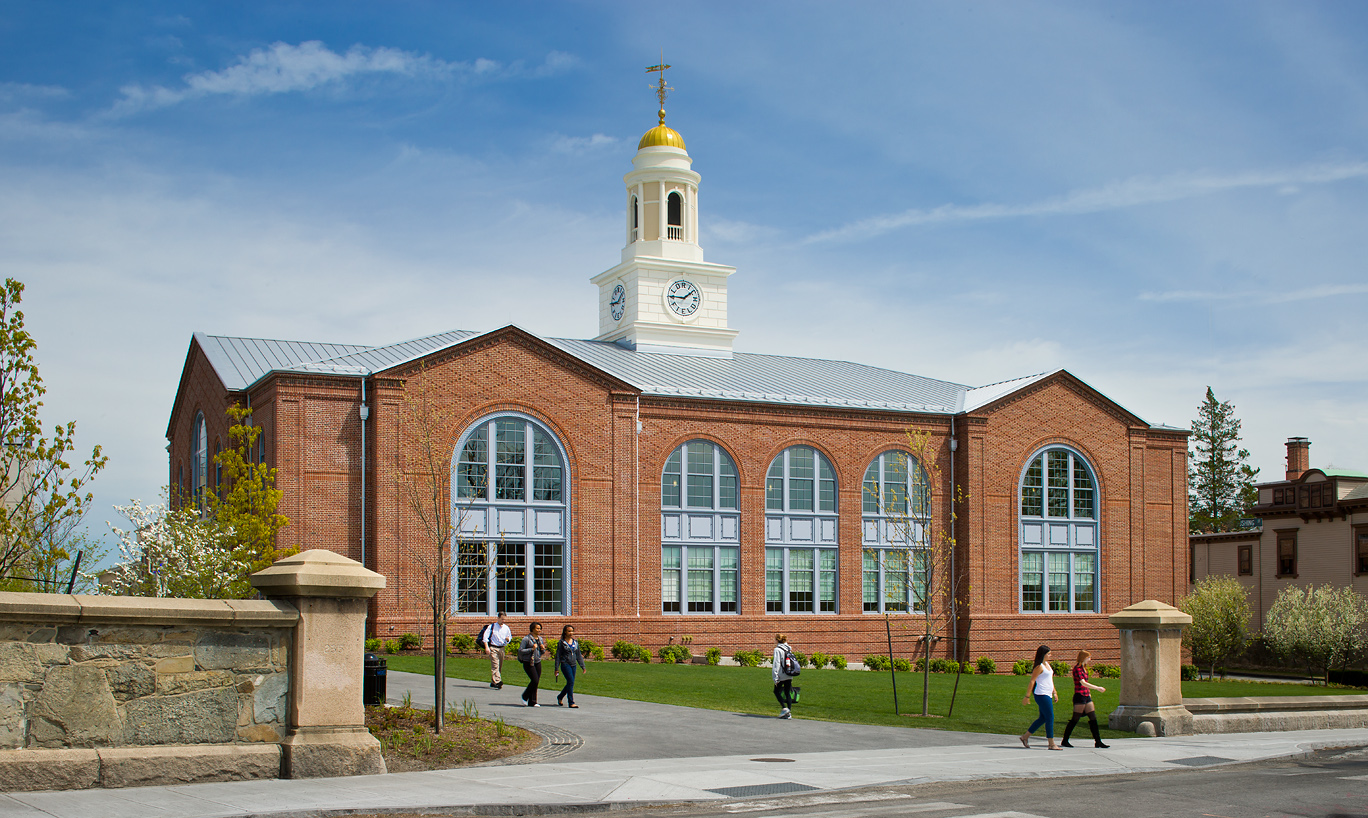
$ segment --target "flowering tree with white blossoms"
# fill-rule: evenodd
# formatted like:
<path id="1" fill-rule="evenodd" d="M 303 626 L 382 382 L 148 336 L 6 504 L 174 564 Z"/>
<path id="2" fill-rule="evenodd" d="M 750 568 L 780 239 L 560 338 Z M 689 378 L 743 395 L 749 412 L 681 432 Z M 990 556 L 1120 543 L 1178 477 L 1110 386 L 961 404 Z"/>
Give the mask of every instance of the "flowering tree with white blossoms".
<path id="1" fill-rule="evenodd" d="M 1268 612 L 1264 626 L 1264 640 L 1274 652 L 1289 659 L 1299 659 L 1305 662 L 1309 670 L 1321 670 L 1328 685 L 1330 669 L 1342 667 L 1368 653 L 1368 600 L 1350 587 L 1337 588 L 1324 586 L 1288 587 L 1280 592 Z"/>
<path id="2" fill-rule="evenodd" d="M 110 592 L 119 595 L 210 599 L 236 597 L 232 586 L 251 570 L 251 558 L 232 546 L 225 531 L 200 515 L 195 507 L 186 505 L 174 510 L 164 502 L 145 505 L 135 499 L 130 505 L 114 507 L 131 523 L 128 530 L 109 524 L 119 543 L 121 563 L 107 574 L 106 584 Z"/>

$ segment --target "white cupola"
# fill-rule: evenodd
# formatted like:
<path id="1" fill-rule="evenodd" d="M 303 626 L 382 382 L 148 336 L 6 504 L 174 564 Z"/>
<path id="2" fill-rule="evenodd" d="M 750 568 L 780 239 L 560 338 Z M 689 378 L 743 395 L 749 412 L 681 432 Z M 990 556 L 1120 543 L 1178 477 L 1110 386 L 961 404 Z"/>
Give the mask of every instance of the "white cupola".
<path id="1" fill-rule="evenodd" d="M 666 64 L 647 69 L 662 73 L 656 92 L 660 100 L 659 123 L 640 138 L 632 169 L 624 178 L 626 189 L 626 240 L 621 263 L 590 280 L 600 288 L 600 332 L 596 340 L 611 341 L 642 351 L 729 357 L 736 332 L 727 326 L 727 279 L 736 269 L 706 262 L 698 240 L 698 188 L 701 177 L 693 169 L 681 135 L 665 125 L 664 99 L 667 91 L 663 74 Z"/>

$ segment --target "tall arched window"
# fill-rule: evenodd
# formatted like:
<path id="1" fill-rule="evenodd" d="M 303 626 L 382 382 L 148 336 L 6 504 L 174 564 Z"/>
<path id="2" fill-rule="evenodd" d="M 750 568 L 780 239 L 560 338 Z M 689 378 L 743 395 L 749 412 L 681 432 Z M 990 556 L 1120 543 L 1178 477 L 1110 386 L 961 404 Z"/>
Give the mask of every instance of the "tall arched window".
<path id="1" fill-rule="evenodd" d="M 684 236 L 683 221 L 683 197 L 679 192 L 675 191 L 669 194 L 667 200 L 667 238 L 673 240 L 683 240 Z"/>
<path id="2" fill-rule="evenodd" d="M 554 435 L 529 417 L 512 413 L 487 418 L 470 427 L 459 439 L 453 464 L 452 526 L 458 531 L 453 549 L 452 588 L 454 613 L 489 614 L 502 610 L 510 614 L 569 614 L 569 588 L 568 507 L 564 449 Z"/>
<path id="3" fill-rule="evenodd" d="M 629 243 L 633 243 L 639 240 L 640 236 L 640 216 L 639 201 L 637 196 L 633 195 L 630 198 L 630 239 Z"/>
<path id="4" fill-rule="evenodd" d="M 220 456 L 222 452 L 222 446 L 220 441 L 216 440 L 214 450 L 213 470 L 214 472 L 214 486 L 215 492 L 222 500 L 223 492 L 223 473 L 222 466 L 220 462 Z"/>
<path id="5" fill-rule="evenodd" d="M 203 502 L 207 479 L 208 463 L 208 450 L 206 422 L 203 413 L 199 411 L 195 418 L 192 430 L 191 453 L 191 491 L 194 497 L 194 502 L 198 504 Z"/>
<path id="6" fill-rule="evenodd" d="M 837 487 L 834 470 L 828 460 L 813 447 L 795 446 L 782 451 L 770 465 L 766 478 L 766 613 L 835 613 L 837 609 Z"/>
<path id="7" fill-rule="evenodd" d="M 1084 458 L 1073 449 L 1051 446 L 1030 458 L 1020 481 L 1020 609 L 1025 612 L 1094 612 L 1098 610 L 1099 522 L 1099 500 L 1094 473 Z"/>
<path id="8" fill-rule="evenodd" d="M 662 609 L 663 613 L 737 613 L 739 577 L 739 497 L 737 472 L 733 461 L 723 449 L 710 441 L 696 440 L 682 445 L 669 456 L 662 472 L 661 499 L 662 566 L 661 571 Z"/>
<path id="9" fill-rule="evenodd" d="M 903 451 L 887 451 L 875 458 L 866 470 L 863 481 L 862 524 L 862 598 L 864 612 L 904 612 L 922 609 L 926 591 L 926 553 L 931 508 L 929 488 L 924 470 L 915 458 Z"/>

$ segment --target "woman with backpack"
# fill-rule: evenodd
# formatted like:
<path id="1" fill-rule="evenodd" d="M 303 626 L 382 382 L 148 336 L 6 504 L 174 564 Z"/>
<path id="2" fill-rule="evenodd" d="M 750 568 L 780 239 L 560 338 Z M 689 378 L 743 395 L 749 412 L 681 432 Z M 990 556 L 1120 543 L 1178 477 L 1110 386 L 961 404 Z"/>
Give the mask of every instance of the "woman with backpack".
<path id="1" fill-rule="evenodd" d="M 781 706 L 780 719 L 791 719 L 791 706 L 796 700 L 791 680 L 801 672 L 791 649 L 784 634 L 776 634 L 776 644 L 772 660 L 772 675 L 774 683 L 774 693 Z"/>

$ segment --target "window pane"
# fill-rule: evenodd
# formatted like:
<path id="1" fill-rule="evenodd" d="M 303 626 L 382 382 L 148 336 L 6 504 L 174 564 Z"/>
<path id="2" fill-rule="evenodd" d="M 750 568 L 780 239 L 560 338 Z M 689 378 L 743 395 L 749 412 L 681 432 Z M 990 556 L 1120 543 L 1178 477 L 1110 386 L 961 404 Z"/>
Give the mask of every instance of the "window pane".
<path id="1" fill-rule="evenodd" d="M 789 612 L 814 612 L 814 564 L 813 551 L 806 549 L 789 551 Z"/>
<path id="2" fill-rule="evenodd" d="M 789 485 L 789 510 L 814 510 L 814 450 L 804 447 L 796 447 L 788 451 Z"/>
<path id="3" fill-rule="evenodd" d="M 718 548 L 719 566 L 719 612 L 733 613 L 737 611 L 738 591 L 738 584 L 739 548 Z"/>
<path id="4" fill-rule="evenodd" d="M 1094 519 L 1094 488 L 1091 476 L 1087 469 L 1078 458 L 1073 458 L 1074 481 L 1074 518 Z"/>
<path id="5" fill-rule="evenodd" d="M 1043 455 L 1033 461 L 1027 471 L 1023 481 L 1021 505 L 1021 516 L 1043 516 Z"/>
<path id="6" fill-rule="evenodd" d="M 563 547 L 559 544 L 536 544 L 534 549 L 533 603 L 535 613 L 561 613 L 563 609 L 562 605 L 563 583 Z"/>
<path id="7" fill-rule="evenodd" d="M 662 570 L 661 585 L 662 595 L 662 611 L 667 612 L 680 612 L 681 547 L 676 546 L 662 547 Z"/>
<path id="8" fill-rule="evenodd" d="M 909 463 L 910 477 L 912 483 L 910 491 L 911 514 L 919 519 L 925 519 L 930 514 L 930 487 L 925 471 L 914 459 Z"/>
<path id="9" fill-rule="evenodd" d="M 878 551 L 872 550 L 865 550 L 862 555 L 862 598 L 864 611 L 880 611 L 879 601 L 880 597 L 879 578 Z"/>
<path id="10" fill-rule="evenodd" d="M 495 500 L 523 500 L 525 496 L 525 465 L 526 461 L 525 444 L 526 422 L 519 420 L 495 420 L 495 447 L 496 477 Z"/>
<path id="11" fill-rule="evenodd" d="M 488 461 L 488 424 L 481 424 L 468 438 L 462 449 L 458 464 L 457 485 L 458 497 L 462 499 L 482 499 L 486 497 Z"/>
<path id="12" fill-rule="evenodd" d="M 686 456 L 688 473 L 688 488 L 687 505 L 695 508 L 712 508 L 714 480 L 713 447 L 711 443 L 697 441 L 687 444 Z"/>
<path id="13" fill-rule="evenodd" d="M 862 509 L 864 513 L 880 513 L 880 494 L 879 475 L 880 461 L 876 459 L 867 469 L 864 476 L 862 492 Z"/>
<path id="14" fill-rule="evenodd" d="M 702 547 L 687 549 L 688 573 L 688 599 L 690 612 L 713 612 L 714 572 L 714 552 L 712 548 Z"/>
<path id="15" fill-rule="evenodd" d="M 1042 554 L 1034 553 L 1021 555 L 1022 565 L 1022 598 L 1023 610 L 1030 611 L 1044 611 L 1043 578 L 1044 559 Z"/>
<path id="16" fill-rule="evenodd" d="M 909 594 L 908 581 L 908 567 L 907 552 L 900 550 L 883 551 L 884 567 L 884 581 L 883 598 L 886 611 L 907 611 Z"/>
<path id="17" fill-rule="evenodd" d="M 1052 553 L 1047 555 L 1049 564 L 1049 583 L 1050 611 L 1069 611 L 1069 555 L 1064 553 Z"/>
<path id="18" fill-rule="evenodd" d="M 781 453 L 773 462 L 767 474 L 766 485 L 766 509 L 779 510 L 784 509 L 783 498 L 783 454 Z"/>
<path id="19" fill-rule="evenodd" d="M 681 491 L 680 493 L 682 449 L 677 449 L 670 456 L 666 463 L 662 478 L 662 507 L 680 508 Z"/>
<path id="20" fill-rule="evenodd" d="M 487 544 L 483 542 L 458 542 L 453 550 L 453 609 L 459 613 L 486 613 L 488 609 L 488 578 L 489 570 L 486 562 Z"/>
<path id="21" fill-rule="evenodd" d="M 1077 554 L 1074 558 L 1074 611 L 1095 611 L 1095 557 L 1091 555 Z"/>
<path id="22" fill-rule="evenodd" d="M 908 456 L 900 451 L 884 454 L 884 498 L 883 502 L 885 513 L 906 515 L 908 511 Z"/>
<path id="23" fill-rule="evenodd" d="M 819 480 L 818 511 L 835 511 L 835 503 L 836 485 L 834 473 L 830 465 L 825 459 L 818 455 L 818 470 Z"/>
<path id="24" fill-rule="evenodd" d="M 769 548 L 766 552 L 766 612 L 783 612 L 783 549 Z"/>
<path id="25" fill-rule="evenodd" d="M 719 508 L 728 509 L 739 509 L 739 503 L 738 480 L 734 465 L 726 454 L 719 451 Z"/>
<path id="26" fill-rule="evenodd" d="M 559 454 L 549 436 L 538 429 L 534 429 L 534 500 L 542 501 L 559 502 L 561 498 L 561 472 Z"/>
<path id="27" fill-rule="evenodd" d="M 497 559 L 495 569 L 496 607 L 509 613 L 526 613 L 525 585 L 526 577 L 526 558 L 524 545 L 503 543 L 498 546 Z"/>
<path id="28" fill-rule="evenodd" d="M 1048 517 L 1069 517 L 1069 505 L 1068 501 L 1069 485 L 1068 475 L 1069 457 L 1067 452 L 1056 450 L 1046 452 L 1047 466 L 1048 492 Z"/>

